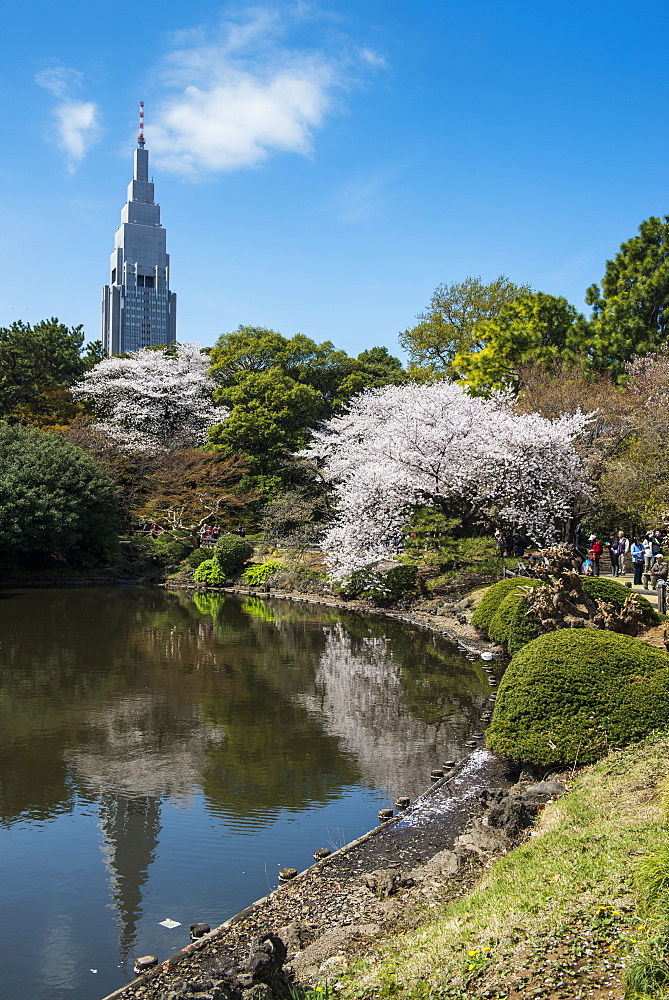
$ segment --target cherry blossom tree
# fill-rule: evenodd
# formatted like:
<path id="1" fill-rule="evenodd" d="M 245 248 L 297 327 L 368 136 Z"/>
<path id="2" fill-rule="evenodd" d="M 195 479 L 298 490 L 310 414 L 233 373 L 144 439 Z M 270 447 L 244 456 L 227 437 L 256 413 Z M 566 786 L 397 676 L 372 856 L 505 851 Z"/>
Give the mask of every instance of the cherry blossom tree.
<path id="1" fill-rule="evenodd" d="M 329 420 L 315 436 L 306 454 L 317 461 L 335 491 L 337 514 L 323 542 L 332 576 L 342 578 L 395 550 L 413 505 L 455 504 L 469 513 L 519 525 L 533 538 L 549 535 L 556 519 L 568 516 L 573 498 L 588 487 L 573 442 L 591 418 L 581 412 L 548 420 L 535 413 L 515 414 L 509 398 L 499 395 L 489 399 L 473 397 L 457 384 L 444 381 L 425 385 L 391 386 L 357 396 L 347 413 Z"/>
<path id="2" fill-rule="evenodd" d="M 174 348 L 157 350 L 145 348 L 122 357 L 107 358 L 94 366 L 72 390 L 74 397 L 91 402 L 97 417 L 98 428 L 125 450 L 139 452 L 157 452 L 196 447 L 206 441 L 209 428 L 227 419 L 228 409 L 215 406 L 212 398 L 216 383 L 208 376 L 209 359 L 197 344 L 180 344 Z"/>

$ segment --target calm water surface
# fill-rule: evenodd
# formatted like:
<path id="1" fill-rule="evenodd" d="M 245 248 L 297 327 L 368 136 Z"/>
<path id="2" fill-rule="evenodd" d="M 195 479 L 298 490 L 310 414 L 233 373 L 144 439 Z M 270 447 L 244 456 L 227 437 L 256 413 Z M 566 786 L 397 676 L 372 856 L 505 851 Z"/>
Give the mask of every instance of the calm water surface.
<path id="1" fill-rule="evenodd" d="M 132 979 L 133 958 L 150 952 L 164 958 L 187 943 L 188 924 L 203 920 L 215 926 L 275 886 L 280 866 L 308 867 L 314 848 L 342 846 L 376 824 L 377 811 L 402 793 L 414 797 L 428 785 L 430 768 L 449 757 L 459 757 L 490 690 L 479 662 L 470 662 L 451 645 L 394 622 L 305 605 L 219 595 L 179 595 L 155 589 L 107 589 L 0 592 L 0 998 L 10 1000 L 96 1000 Z M 182 925 L 170 931 L 159 924 L 168 916 Z"/>

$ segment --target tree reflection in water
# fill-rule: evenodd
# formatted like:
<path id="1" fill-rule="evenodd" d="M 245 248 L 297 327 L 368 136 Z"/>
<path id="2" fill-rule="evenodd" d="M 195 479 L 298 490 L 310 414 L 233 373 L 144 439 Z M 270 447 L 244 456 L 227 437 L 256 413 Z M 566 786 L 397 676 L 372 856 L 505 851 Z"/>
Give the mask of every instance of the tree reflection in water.
<path id="1" fill-rule="evenodd" d="M 258 830 L 305 809 L 336 802 L 354 786 L 382 789 L 390 798 L 401 792 L 413 797 L 428 784 L 429 769 L 446 756 L 458 755 L 490 691 L 482 669 L 427 633 L 385 620 L 319 606 L 210 594 L 171 594 L 160 590 L 115 588 L 3 594 L 0 603 L 0 827 L 42 824 L 64 814 L 74 814 L 83 801 L 97 811 L 111 904 L 118 919 L 122 962 L 135 947 L 151 865 L 159 854 L 167 802 L 187 808 L 199 798 L 210 816 L 223 817 L 228 831 Z"/>

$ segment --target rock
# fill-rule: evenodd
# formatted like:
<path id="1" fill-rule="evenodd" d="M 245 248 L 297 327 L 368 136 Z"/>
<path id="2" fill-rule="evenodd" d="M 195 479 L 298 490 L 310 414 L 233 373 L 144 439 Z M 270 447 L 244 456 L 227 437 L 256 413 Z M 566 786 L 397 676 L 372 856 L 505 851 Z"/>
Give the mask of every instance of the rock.
<path id="1" fill-rule="evenodd" d="M 297 869 L 289 867 L 286 867 L 279 870 L 278 876 L 280 881 L 288 881 L 296 877 L 298 873 Z"/>
<path id="2" fill-rule="evenodd" d="M 470 597 L 465 597 L 454 605 L 456 610 L 464 611 L 472 607 L 474 603 L 473 599 Z"/>
<path id="3" fill-rule="evenodd" d="M 399 889 L 409 887 L 414 884 L 414 880 L 410 877 L 406 877 L 402 876 L 392 869 L 381 869 L 362 876 L 361 882 L 377 896 L 382 899 L 386 898 L 397 893 Z"/>
<path id="4" fill-rule="evenodd" d="M 547 780 L 539 782 L 529 786 L 525 790 L 525 794 L 530 795 L 540 795 L 550 797 L 562 795 L 566 792 L 565 786 L 559 782 Z"/>
<path id="5" fill-rule="evenodd" d="M 276 935 L 271 933 L 267 933 L 253 940 L 250 946 L 249 957 L 245 971 L 251 978 L 253 982 L 270 983 L 277 973 L 281 972 L 282 968 L 287 956 L 286 944 Z"/>
<path id="6" fill-rule="evenodd" d="M 144 972 L 154 967 L 158 964 L 158 960 L 156 956 L 150 955 L 146 955 L 136 959 L 134 965 L 134 971 L 139 974 Z"/>
<path id="7" fill-rule="evenodd" d="M 209 923 L 197 923 L 190 925 L 190 937 L 194 940 L 203 936 L 209 933 L 211 929 Z"/>
<path id="8" fill-rule="evenodd" d="M 490 827 L 499 828 L 510 840 L 514 839 L 532 823 L 537 810 L 532 808 L 521 798 L 514 796 L 506 796 L 499 803 L 492 805 L 487 814 L 487 822 Z"/>
<path id="9" fill-rule="evenodd" d="M 313 931 L 303 922 L 297 919 L 295 919 L 288 924 L 280 928 L 277 933 L 279 937 L 284 943 L 287 949 L 288 955 L 294 955 L 297 951 L 301 951 L 313 938 Z"/>

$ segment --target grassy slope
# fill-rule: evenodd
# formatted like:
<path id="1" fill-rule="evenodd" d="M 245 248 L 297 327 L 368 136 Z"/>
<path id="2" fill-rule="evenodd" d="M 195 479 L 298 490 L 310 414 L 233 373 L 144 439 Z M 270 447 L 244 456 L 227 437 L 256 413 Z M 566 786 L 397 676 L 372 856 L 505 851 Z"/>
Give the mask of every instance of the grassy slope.
<path id="1" fill-rule="evenodd" d="M 623 997 L 623 968 L 643 945 L 644 931 L 633 892 L 633 868 L 640 854 L 666 841 L 658 785 L 665 781 L 669 766 L 669 737 L 656 737 L 625 751 L 616 751 L 578 776 L 569 795 L 547 807 L 527 842 L 492 865 L 474 891 L 447 906 L 435 921 L 433 910 L 421 928 L 393 941 L 385 952 L 362 961 L 341 989 L 344 997 L 528 997 Z"/>

